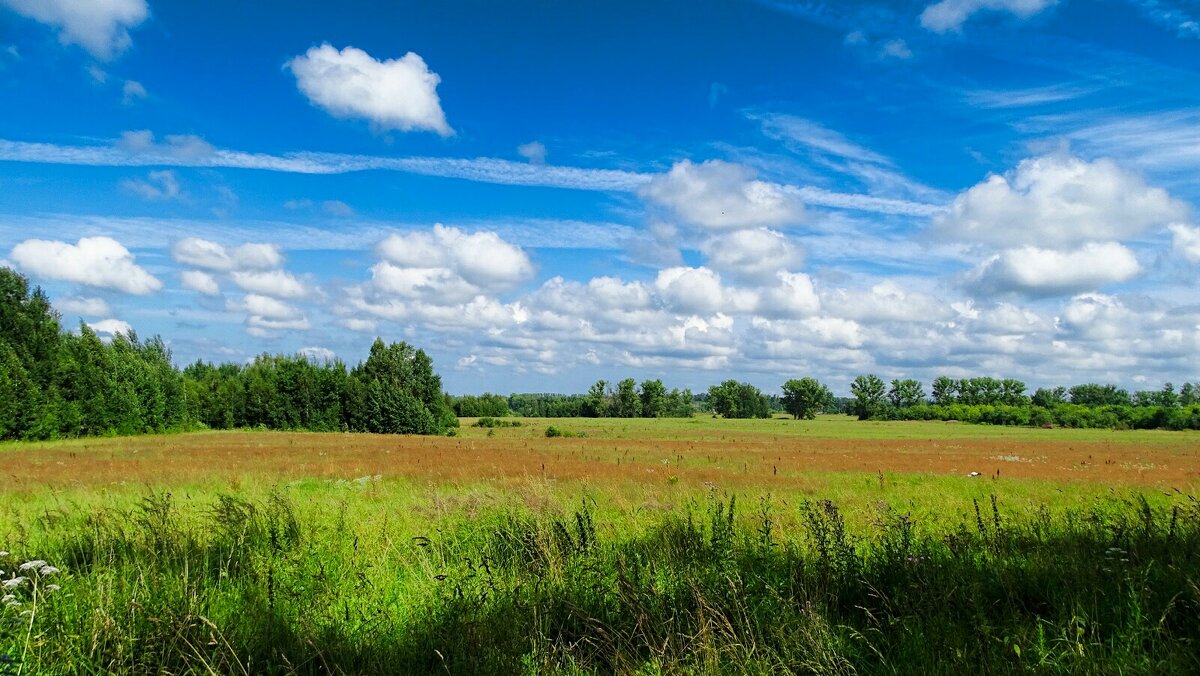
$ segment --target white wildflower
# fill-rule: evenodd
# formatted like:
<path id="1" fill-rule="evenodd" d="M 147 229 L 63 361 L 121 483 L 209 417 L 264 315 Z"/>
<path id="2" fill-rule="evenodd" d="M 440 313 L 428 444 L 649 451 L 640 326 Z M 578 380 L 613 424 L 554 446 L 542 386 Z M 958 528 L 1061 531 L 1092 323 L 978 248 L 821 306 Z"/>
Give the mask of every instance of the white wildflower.
<path id="1" fill-rule="evenodd" d="M 7 551 L 0 550 L 0 558 L 4 558 L 9 556 L 9 552 Z"/>
<path id="2" fill-rule="evenodd" d="M 4 603 L 6 604 L 17 599 L 14 594 L 7 594 L 0 598 L 0 603 Z"/>
<path id="3" fill-rule="evenodd" d="M 54 574 L 60 572 L 59 569 L 51 565 L 45 565 L 40 568 L 39 573 L 41 576 L 45 576 Z"/>
<path id="4" fill-rule="evenodd" d="M 35 569 L 39 569 L 47 565 L 47 562 L 43 560 L 31 560 L 20 565 L 19 571 L 24 572 Z"/>
<path id="5" fill-rule="evenodd" d="M 55 592 L 61 589 L 60 585 L 54 584 L 49 584 L 44 587 L 46 592 Z"/>
<path id="6" fill-rule="evenodd" d="M 22 576 L 23 577 L 17 577 L 6 580 L 0 583 L 6 589 L 15 589 L 20 585 L 28 579 Z"/>

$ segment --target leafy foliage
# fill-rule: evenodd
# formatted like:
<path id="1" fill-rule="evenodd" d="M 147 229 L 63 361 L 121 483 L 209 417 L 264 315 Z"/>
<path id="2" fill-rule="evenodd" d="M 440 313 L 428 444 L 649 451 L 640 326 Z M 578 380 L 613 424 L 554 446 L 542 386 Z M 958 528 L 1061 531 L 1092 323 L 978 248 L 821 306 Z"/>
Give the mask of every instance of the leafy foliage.
<path id="1" fill-rule="evenodd" d="M 813 419 L 817 413 L 823 410 L 833 402 L 834 398 L 832 392 L 823 384 L 811 377 L 806 377 L 799 379 L 789 379 L 782 387 L 783 393 L 782 402 L 784 410 L 797 419 Z"/>

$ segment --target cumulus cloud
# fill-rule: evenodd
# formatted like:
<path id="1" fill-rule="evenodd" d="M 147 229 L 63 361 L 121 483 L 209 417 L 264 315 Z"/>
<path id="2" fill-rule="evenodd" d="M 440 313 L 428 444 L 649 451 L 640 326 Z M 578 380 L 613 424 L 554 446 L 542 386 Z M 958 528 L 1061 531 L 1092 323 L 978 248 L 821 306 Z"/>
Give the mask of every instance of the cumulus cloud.
<path id="1" fill-rule="evenodd" d="M 145 199 L 154 201 L 159 200 L 169 200 L 180 199 L 183 194 L 175 172 L 171 170 L 150 171 L 145 180 L 135 179 L 128 179 L 121 182 L 121 187 Z"/>
<path id="2" fill-rule="evenodd" d="M 180 273 L 181 281 L 184 288 L 193 290 L 204 295 L 215 296 L 220 294 L 220 287 L 216 279 L 213 275 L 202 271 L 191 270 L 187 270 Z"/>
<path id="3" fill-rule="evenodd" d="M 1200 228 L 1177 223 L 1169 226 L 1172 233 L 1174 250 L 1185 259 L 1193 263 L 1200 263 Z"/>
<path id="4" fill-rule="evenodd" d="M 778 285 L 764 289 L 761 303 L 757 310 L 760 314 L 771 316 L 802 317 L 816 314 L 821 309 L 821 301 L 811 279 L 806 273 L 777 272 Z"/>
<path id="5" fill-rule="evenodd" d="M 15 246 L 10 255 L 10 260 L 27 273 L 39 278 L 64 281 L 111 289 L 134 295 L 143 295 L 159 290 L 162 286 L 161 282 L 135 263 L 135 256 L 116 240 L 108 237 L 86 237 L 73 244 L 61 241 L 30 239 Z"/>
<path id="6" fill-rule="evenodd" d="M 177 262 L 211 271 L 226 272 L 237 270 L 267 270 L 281 266 L 284 259 L 278 246 L 274 244 L 260 243 L 247 243 L 232 248 L 228 248 L 218 243 L 194 237 L 190 237 L 178 241 L 172 246 L 171 255 Z"/>
<path id="7" fill-rule="evenodd" d="M 830 314 L 867 323 L 886 321 L 897 322 L 931 322 L 945 319 L 951 316 L 952 310 L 950 306 L 933 296 L 907 289 L 894 280 L 886 280 L 873 285 L 868 289 L 828 289 L 823 294 L 822 305 Z"/>
<path id="8" fill-rule="evenodd" d="M 311 361 L 318 362 L 326 362 L 336 360 L 336 353 L 328 348 L 317 346 L 301 347 L 296 353 Z"/>
<path id="9" fill-rule="evenodd" d="M 290 330 L 307 330 L 310 326 L 308 319 L 299 308 L 273 297 L 254 293 L 248 293 L 239 301 L 229 300 L 226 305 L 229 311 L 244 312 L 247 316 L 245 322 L 247 334 L 258 337 L 269 337 L 279 331 Z"/>
<path id="10" fill-rule="evenodd" d="M 534 141 L 517 146 L 517 153 L 533 164 L 544 164 L 547 156 L 547 150 L 544 144 L 538 141 Z"/>
<path id="11" fill-rule="evenodd" d="M 142 23 L 149 15 L 149 9 L 145 0 L 0 0 L 1 4 L 22 15 L 57 29 L 60 42 L 64 44 L 74 44 L 82 47 L 98 59 L 107 60 L 115 57 L 129 47 L 131 41 L 128 31 Z"/>
<path id="12" fill-rule="evenodd" d="M 710 314 L 720 312 L 738 312 L 753 308 L 759 302 L 755 293 L 746 290 L 723 286 L 720 275 L 709 268 L 677 266 L 659 271 L 653 285 L 658 297 L 669 311 L 687 314 Z"/>
<path id="13" fill-rule="evenodd" d="M 780 271 L 800 264 L 803 257 L 797 247 L 783 234 L 764 228 L 737 231 L 713 237 L 702 243 L 700 249 L 706 257 L 706 265 L 720 272 L 744 279 L 761 281 L 771 279 Z"/>
<path id="14" fill-rule="evenodd" d="M 913 54 L 910 48 L 905 40 L 898 38 L 885 41 L 881 47 L 879 53 L 881 57 L 905 60 L 912 58 Z"/>
<path id="15" fill-rule="evenodd" d="M 1109 284 L 1127 281 L 1138 275 L 1141 269 L 1133 252 L 1124 246 L 1115 242 L 1089 243 L 1077 249 L 1066 251 L 1028 247 L 1006 250 L 985 260 L 966 275 L 967 287 L 980 295 L 1021 294 L 1032 296 L 1062 295 L 1094 290 Z"/>
<path id="16" fill-rule="evenodd" d="M 132 80 L 126 80 L 122 87 L 122 101 L 123 105 L 130 105 L 139 100 L 147 98 L 148 93 L 144 86 L 139 82 Z"/>
<path id="17" fill-rule="evenodd" d="M 263 294 L 279 298 L 299 298 L 305 296 L 308 292 L 304 284 L 291 274 L 282 270 L 256 271 L 239 271 L 231 272 L 230 277 L 237 286 L 246 291 L 258 294 Z"/>
<path id="18" fill-rule="evenodd" d="M 327 43 L 310 49 L 303 55 L 294 58 L 286 64 L 296 78 L 299 89 L 310 101 L 339 118 L 365 118 L 379 129 L 404 131 L 429 130 L 447 137 L 454 133 L 447 123 L 436 90 L 441 78 L 431 71 L 420 56 L 411 51 L 399 59 L 377 60 L 361 49 L 349 46 L 339 50 Z"/>
<path id="19" fill-rule="evenodd" d="M 519 247 L 504 241 L 497 233 L 488 231 L 469 233 L 456 228 L 435 224 L 432 230 L 393 234 L 379 244 L 378 252 L 382 258 L 400 268 L 436 271 L 428 274 L 436 276 L 446 274 L 460 278 L 467 283 L 481 289 L 506 290 L 533 275 L 533 267 L 526 253 Z"/>
<path id="20" fill-rule="evenodd" d="M 1006 175 L 992 175 L 957 196 L 948 212 L 933 217 L 933 233 L 953 239 L 1006 246 L 1021 245 L 1060 247 L 1089 241 L 1118 240 L 1136 236 L 1149 229 L 1187 218 L 1188 206 L 1161 189 L 1147 186 L 1139 176 L 1121 169 L 1115 162 L 1105 159 L 1090 162 L 1059 154 L 1023 160 L 1015 170 Z"/>
<path id="21" fill-rule="evenodd" d="M 109 318 L 92 323 L 88 323 L 89 327 L 98 334 L 105 334 L 106 337 L 111 338 L 118 334 L 129 335 L 133 332 L 133 328 L 129 323 L 122 320 Z"/>
<path id="22" fill-rule="evenodd" d="M 943 33 L 961 30 L 962 25 L 973 15 L 984 10 L 1010 13 L 1025 20 L 1057 3 L 1057 0 L 941 0 L 940 2 L 927 6 L 920 16 L 920 21 L 923 27 L 934 32 Z"/>
<path id="23" fill-rule="evenodd" d="M 109 305 L 104 299 L 95 297 L 65 297 L 54 303 L 59 310 L 65 313 L 92 317 L 109 315 L 112 311 Z"/>
<path id="24" fill-rule="evenodd" d="M 801 221 L 804 213 L 802 202 L 793 192 L 778 184 L 757 180 L 751 170 L 743 166 L 713 159 L 699 164 L 684 160 L 675 164 L 669 172 L 655 177 L 639 191 L 643 197 L 653 203 L 667 208 L 677 217 L 688 224 L 716 230 L 724 230 L 791 225 Z"/>

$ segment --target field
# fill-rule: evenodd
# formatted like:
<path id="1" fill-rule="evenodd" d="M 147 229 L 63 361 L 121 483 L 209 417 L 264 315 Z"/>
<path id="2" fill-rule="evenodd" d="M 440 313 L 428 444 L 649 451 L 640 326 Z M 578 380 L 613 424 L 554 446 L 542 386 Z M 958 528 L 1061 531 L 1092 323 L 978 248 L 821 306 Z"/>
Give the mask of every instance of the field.
<path id="1" fill-rule="evenodd" d="M 0 445 L 0 530 L 1 570 L 42 559 L 60 571 L 27 568 L 0 633 L 0 660 L 23 673 L 289 673 L 738 672 L 1085 671 L 1180 672 L 1200 670 L 1200 493 L 1200 433 L 1009 428 L 942 423 L 861 422 L 836 415 L 811 421 L 525 419 L 521 427 L 478 428 L 467 418 L 455 438 L 245 431 Z M 546 439 L 548 424 L 574 436 Z"/>

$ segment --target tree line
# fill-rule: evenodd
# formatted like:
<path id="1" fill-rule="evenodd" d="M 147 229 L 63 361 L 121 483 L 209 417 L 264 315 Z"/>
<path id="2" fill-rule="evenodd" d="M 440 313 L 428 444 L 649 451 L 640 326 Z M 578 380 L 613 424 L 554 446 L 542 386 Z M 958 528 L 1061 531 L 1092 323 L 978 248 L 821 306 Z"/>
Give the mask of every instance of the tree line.
<path id="1" fill-rule="evenodd" d="M 216 429 L 249 428 L 441 434 L 456 428 L 458 423 L 427 353 L 403 342 L 388 344 L 377 338 L 367 359 L 350 369 L 340 360 L 317 364 L 301 356 L 261 356 L 246 365 L 196 362 L 181 371 L 173 365 L 170 350 L 160 337 L 141 342 L 135 334 L 118 334 L 106 343 L 84 323 L 74 332 L 66 332 L 44 292 L 10 269 L 0 267 L 0 439 L 38 439 L 159 432 L 202 425 Z"/>
<path id="2" fill-rule="evenodd" d="M 1178 390 L 1169 382 L 1157 390 L 1129 391 L 1112 384 L 1089 383 L 1066 387 L 1039 388 L 1031 395 L 1026 395 L 1027 387 L 1021 380 L 984 377 L 957 379 L 941 376 L 932 381 L 930 398 L 926 398 L 921 382 L 909 379 L 894 379 L 889 385 L 873 373 L 857 376 L 851 385 L 852 398 L 846 402 L 845 412 L 855 415 L 861 420 L 948 420 L 992 424 L 1091 428 L 1166 429 L 1200 429 L 1200 383 L 1183 383 Z"/>

